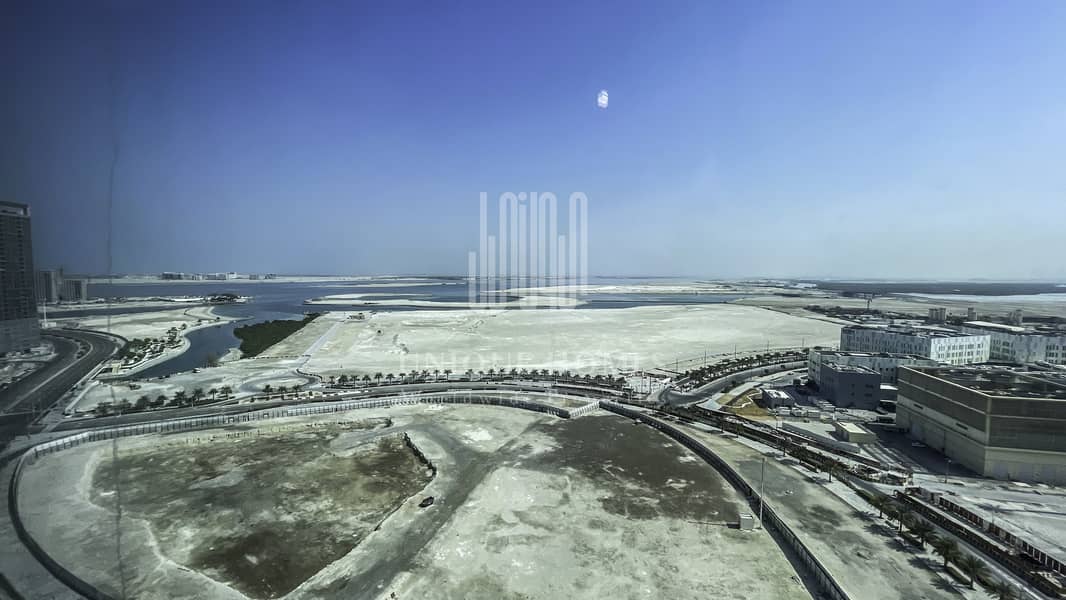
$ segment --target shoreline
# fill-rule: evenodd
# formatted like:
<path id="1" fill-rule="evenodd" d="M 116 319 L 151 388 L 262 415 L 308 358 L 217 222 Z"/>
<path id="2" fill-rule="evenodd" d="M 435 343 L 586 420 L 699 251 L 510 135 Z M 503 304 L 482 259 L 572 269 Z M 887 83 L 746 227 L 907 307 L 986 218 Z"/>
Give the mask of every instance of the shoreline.
<path id="1" fill-rule="evenodd" d="M 204 323 L 192 325 L 178 332 L 181 342 L 179 346 L 165 349 L 161 354 L 136 365 L 126 370 L 121 370 L 116 373 L 106 373 L 96 378 L 102 381 L 124 379 L 130 376 L 182 355 L 192 346 L 187 336 L 191 332 L 218 325 L 222 325 L 247 319 L 247 317 L 228 317 L 214 313 L 214 306 L 207 306 L 202 317 L 189 312 L 199 308 L 206 308 L 201 306 L 188 308 L 184 314 L 191 317 L 206 319 Z"/>

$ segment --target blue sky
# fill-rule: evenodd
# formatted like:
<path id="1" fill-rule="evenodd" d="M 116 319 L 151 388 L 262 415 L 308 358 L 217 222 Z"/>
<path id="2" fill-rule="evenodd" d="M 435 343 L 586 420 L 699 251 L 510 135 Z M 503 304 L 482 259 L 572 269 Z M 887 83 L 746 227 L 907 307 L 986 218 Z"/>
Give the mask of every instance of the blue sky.
<path id="1" fill-rule="evenodd" d="M 32 204 L 37 264 L 93 272 L 107 271 L 109 243 L 114 272 L 237 270 L 301 273 L 464 273 L 467 251 L 477 248 L 479 192 L 583 192 L 589 197 L 590 269 L 593 273 L 722 276 L 976 277 L 1066 279 L 1066 2 L 553 2 L 549 3 L 459 2 L 59 2 L 5 3 L 0 23 L 5 89 L 0 106 L 0 198 Z M 113 140 L 118 146 L 110 219 L 108 209 Z M 607 111 L 595 107 L 599 89 L 611 92 Z"/>

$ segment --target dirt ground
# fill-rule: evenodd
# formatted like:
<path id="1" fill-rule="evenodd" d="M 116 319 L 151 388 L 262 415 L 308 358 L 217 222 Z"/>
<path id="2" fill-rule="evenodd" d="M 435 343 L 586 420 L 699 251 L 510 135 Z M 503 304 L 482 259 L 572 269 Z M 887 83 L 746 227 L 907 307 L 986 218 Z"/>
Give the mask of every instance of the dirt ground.
<path id="1" fill-rule="evenodd" d="M 431 477 L 396 432 L 383 436 L 385 423 L 340 422 L 303 430 L 218 436 L 214 441 L 185 447 L 163 446 L 123 453 L 117 462 L 98 465 L 93 477 L 92 498 L 95 503 L 114 511 L 117 473 L 126 515 L 147 520 L 161 549 L 172 560 L 234 587 L 252 598 L 280 598 L 327 565 L 347 553 L 394 508 L 425 485 Z"/>
<path id="2" fill-rule="evenodd" d="M 746 505 L 712 468 L 663 435 L 621 417 L 599 413 L 571 420 L 500 407 L 423 405 L 354 411 L 335 416 L 279 419 L 254 429 L 230 429 L 120 440 L 118 462 L 112 460 L 110 443 L 91 444 L 42 459 L 26 471 L 19 500 L 27 526 L 46 550 L 81 577 L 107 590 L 141 598 L 285 598 L 289 599 L 412 598 L 811 598 L 788 558 L 764 531 L 739 531 L 734 524 Z M 394 435 L 404 431 L 438 470 L 432 479 Z M 119 496 L 123 513 L 117 531 L 114 507 Z M 435 496 L 431 507 L 418 506 L 424 496 Z"/>

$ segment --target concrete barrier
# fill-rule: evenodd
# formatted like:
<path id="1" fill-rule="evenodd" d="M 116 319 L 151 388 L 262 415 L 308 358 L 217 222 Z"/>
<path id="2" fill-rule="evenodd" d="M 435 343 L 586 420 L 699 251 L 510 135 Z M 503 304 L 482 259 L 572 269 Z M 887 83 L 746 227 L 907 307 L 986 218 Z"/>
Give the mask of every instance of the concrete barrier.
<path id="1" fill-rule="evenodd" d="M 747 498 L 754 510 L 759 504 L 761 498 L 753 486 L 749 485 L 735 469 L 715 454 L 706 446 L 686 433 L 643 412 L 630 409 L 618 404 L 604 400 L 600 402 L 600 407 L 604 409 L 649 425 L 671 437 L 694 452 L 718 471 L 732 485 Z M 818 584 L 823 596 L 832 600 L 851 600 L 828 571 L 792 530 L 776 513 L 768 503 L 762 500 L 763 523 L 771 533 L 775 534 L 779 544 L 783 542 L 796 554 Z"/>
<path id="2" fill-rule="evenodd" d="M 103 592 L 75 575 L 60 564 L 44 551 L 25 528 L 19 515 L 18 500 L 18 492 L 21 473 L 26 463 L 25 459 L 29 453 L 25 453 L 20 456 L 12 473 L 12 477 L 8 491 L 8 508 L 11 520 L 17 536 L 30 553 L 58 580 L 77 593 L 90 600 L 112 600 L 111 596 Z"/>

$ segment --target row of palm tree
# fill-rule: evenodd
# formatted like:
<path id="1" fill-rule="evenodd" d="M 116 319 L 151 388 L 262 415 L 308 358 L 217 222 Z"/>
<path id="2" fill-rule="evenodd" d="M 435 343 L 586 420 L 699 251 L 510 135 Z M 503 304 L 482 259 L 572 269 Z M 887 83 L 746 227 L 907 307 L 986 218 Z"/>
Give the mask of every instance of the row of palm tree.
<path id="1" fill-rule="evenodd" d="M 936 554 L 943 559 L 943 568 L 947 570 L 949 563 L 953 563 L 969 580 L 969 586 L 974 590 L 976 582 L 980 581 L 1000 600 L 1013 600 L 1017 598 L 1017 589 L 1009 583 L 999 580 L 990 580 L 988 568 L 984 561 L 972 554 L 961 550 L 957 541 L 952 537 L 936 535 L 937 528 L 928 521 L 919 517 L 908 505 L 897 502 L 885 494 L 878 494 L 869 501 L 879 512 L 879 518 L 887 516 L 890 522 L 895 521 L 900 534 L 906 526 L 912 536 L 918 539 L 922 549 L 927 542 Z"/>
<path id="2" fill-rule="evenodd" d="M 275 387 L 267 383 L 262 390 L 264 394 L 281 394 L 296 393 L 300 391 L 299 386 L 295 385 L 290 387 L 282 385 Z"/>
<path id="3" fill-rule="evenodd" d="M 201 404 L 206 397 L 213 401 L 219 398 L 225 399 L 232 395 L 233 391 L 231 386 L 226 385 L 219 388 L 211 388 L 205 392 L 203 388 L 195 388 L 191 393 L 184 390 L 178 390 L 171 396 L 160 394 L 153 399 L 148 394 L 143 394 L 133 401 L 123 400 L 115 404 L 104 402 L 98 404 L 94 411 L 97 416 L 105 416 L 163 408 L 185 408 Z"/>
<path id="4" fill-rule="evenodd" d="M 770 352 L 725 359 L 711 364 L 689 370 L 680 374 L 679 381 L 694 387 L 737 373 L 761 366 L 770 365 L 804 359 L 803 354 L 799 352 L 779 351 L 781 352 Z"/>
<path id="5" fill-rule="evenodd" d="M 624 377 L 614 377 L 610 375 L 577 375 L 568 370 L 563 371 L 543 369 L 497 369 L 492 368 L 485 370 L 467 369 L 462 376 L 467 380 L 482 380 L 494 380 L 537 377 L 565 382 L 591 384 L 622 388 L 626 382 Z M 402 372 L 398 374 L 377 372 L 372 376 L 368 374 L 360 376 L 343 374 L 339 376 L 330 376 L 327 381 L 331 385 L 350 385 L 375 383 L 380 385 L 384 379 L 385 384 L 395 383 L 437 381 L 442 377 L 449 379 L 454 372 L 450 369 L 435 369 L 418 371 Z"/>

